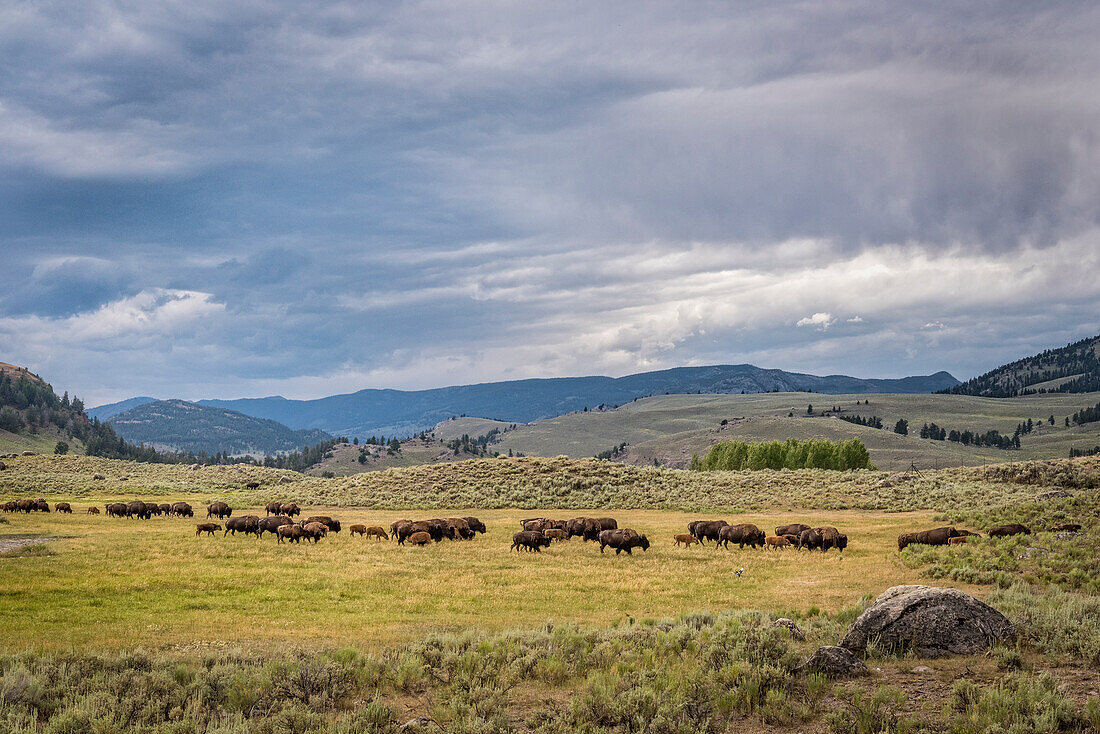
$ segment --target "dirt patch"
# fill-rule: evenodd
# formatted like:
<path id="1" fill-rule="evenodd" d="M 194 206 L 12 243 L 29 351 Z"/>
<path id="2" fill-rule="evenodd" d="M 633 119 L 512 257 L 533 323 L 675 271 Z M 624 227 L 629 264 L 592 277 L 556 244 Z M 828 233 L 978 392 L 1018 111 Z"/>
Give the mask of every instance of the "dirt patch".
<path id="1" fill-rule="evenodd" d="M 0 554 L 16 551 L 28 547 L 47 543 L 56 540 L 56 538 L 50 537 L 34 537 L 31 538 L 0 539 Z"/>

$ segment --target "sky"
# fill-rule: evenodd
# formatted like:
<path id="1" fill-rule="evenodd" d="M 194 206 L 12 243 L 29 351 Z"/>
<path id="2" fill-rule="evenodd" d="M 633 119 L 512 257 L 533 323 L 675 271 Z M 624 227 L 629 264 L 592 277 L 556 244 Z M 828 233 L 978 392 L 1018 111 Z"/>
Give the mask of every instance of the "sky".
<path id="1" fill-rule="evenodd" d="M 813 2 L 374 2 L 13 0 L 0 5 L 0 360 L 23 365 L 92 405 L 139 395 L 193 399 L 275 395 L 306 399 L 370 387 L 411 389 L 518 378 L 630 373 L 683 365 L 742 363 L 819 374 L 894 377 L 948 370 L 963 380 L 1010 360 L 1100 332 L 1100 6 L 1090 2 L 903 3 L 845 0 Z"/>

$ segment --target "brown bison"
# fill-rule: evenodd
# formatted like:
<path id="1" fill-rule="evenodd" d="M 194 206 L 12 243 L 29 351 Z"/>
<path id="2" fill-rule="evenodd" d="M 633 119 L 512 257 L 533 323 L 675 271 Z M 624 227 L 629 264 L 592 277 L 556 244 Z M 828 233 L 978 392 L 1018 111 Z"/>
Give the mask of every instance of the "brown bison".
<path id="1" fill-rule="evenodd" d="M 287 525 L 293 524 L 293 522 L 289 517 L 283 516 L 277 516 L 273 517 L 265 517 L 260 519 L 257 525 L 256 534 L 258 538 L 262 538 L 263 533 L 266 532 L 277 534 L 278 528 Z"/>
<path id="2" fill-rule="evenodd" d="M 390 535 L 396 540 L 398 536 L 398 529 L 403 526 L 411 525 L 414 521 L 407 519 L 400 519 L 392 522 L 390 526 Z"/>
<path id="3" fill-rule="evenodd" d="M 701 544 L 698 538 L 690 534 L 675 534 L 674 539 L 675 544 L 678 548 L 681 544 L 686 548 L 693 544 Z"/>
<path id="4" fill-rule="evenodd" d="M 988 532 L 989 537 L 1005 537 L 1020 534 L 1031 534 L 1031 530 L 1027 527 L 1018 523 L 1013 523 L 992 527 Z"/>
<path id="5" fill-rule="evenodd" d="M 291 523 L 279 526 L 275 531 L 278 543 L 283 543 L 284 540 L 299 543 L 304 533 L 303 529 L 299 524 Z"/>
<path id="6" fill-rule="evenodd" d="M 429 533 L 421 531 L 412 533 L 406 540 L 411 544 L 417 546 L 421 546 L 426 545 L 432 541 L 432 537 Z"/>
<path id="7" fill-rule="evenodd" d="M 567 540 L 565 529 L 555 528 L 548 528 L 544 533 L 545 536 L 552 541 L 562 542 Z"/>
<path id="8" fill-rule="evenodd" d="M 516 550 L 525 549 L 529 551 L 541 552 L 541 547 L 550 547 L 551 540 L 541 532 L 536 530 L 530 531 L 522 531 L 518 532 L 513 535 L 513 542 L 509 550 Z"/>
<path id="9" fill-rule="evenodd" d="M 363 536 L 366 532 L 366 526 L 361 524 L 354 524 L 349 527 L 349 532 L 350 536 L 354 537 L 355 535 L 359 535 Z"/>
<path id="10" fill-rule="evenodd" d="M 792 534 L 786 534 L 788 535 L 781 536 L 788 540 L 793 546 L 797 546 L 799 542 L 799 536 Z"/>
<path id="11" fill-rule="evenodd" d="M 765 544 L 766 534 L 754 524 L 748 523 L 744 523 L 732 526 L 721 527 L 716 546 L 728 548 L 730 543 L 737 543 L 741 550 L 746 544 L 754 548 L 758 546 L 763 548 Z"/>
<path id="12" fill-rule="evenodd" d="M 630 555 L 633 548 L 639 547 L 646 552 L 650 546 L 648 539 L 644 534 L 640 534 L 630 528 L 614 529 L 601 531 L 598 537 L 599 544 L 601 554 L 607 546 L 615 549 L 616 555 L 623 551 Z"/>
<path id="13" fill-rule="evenodd" d="M 96 508 L 95 506 L 91 506 L 87 509 L 87 513 L 91 515 L 100 515 L 100 511 L 97 506 Z"/>
<path id="14" fill-rule="evenodd" d="M 689 532 L 691 534 L 703 543 L 708 540 L 719 541 L 720 533 L 722 528 L 730 526 L 728 522 L 724 520 L 702 520 L 690 522 L 688 526 Z"/>
<path id="15" fill-rule="evenodd" d="M 957 536 L 949 538 L 949 545 L 955 545 L 964 544 L 969 541 L 970 536 Z"/>
<path id="16" fill-rule="evenodd" d="M 281 514 L 291 517 L 301 514 L 301 510 L 297 504 L 293 502 L 281 504 L 280 508 Z"/>
<path id="17" fill-rule="evenodd" d="M 108 503 L 105 508 L 108 516 L 119 517 L 125 517 L 127 514 L 127 505 L 124 503 L 116 503 Z"/>
<path id="18" fill-rule="evenodd" d="M 1082 526 L 1076 523 L 1067 523 L 1063 524 L 1057 525 L 1050 529 L 1050 532 L 1078 532 L 1081 530 Z"/>
<path id="19" fill-rule="evenodd" d="M 365 537 L 369 538 L 374 537 L 384 540 L 388 540 L 389 538 L 384 528 L 380 526 L 371 526 L 366 528 Z"/>
<path id="20" fill-rule="evenodd" d="M 55 512 L 63 513 L 72 514 L 72 508 L 68 502 L 60 502 L 55 504 L 54 509 Z"/>
<path id="21" fill-rule="evenodd" d="M 802 523 L 791 523 L 793 524 L 784 525 L 776 527 L 776 536 L 781 536 L 792 535 L 797 538 L 804 531 L 810 529 L 810 526 Z"/>
<path id="22" fill-rule="evenodd" d="M 765 538 L 766 548 L 771 549 L 773 548 L 779 550 L 783 548 L 792 547 L 792 543 L 783 536 L 774 536 Z"/>
<path id="23" fill-rule="evenodd" d="M 161 514 L 165 516 L 171 516 L 171 509 L 172 505 L 168 503 L 163 503 L 157 506 Z"/>
<path id="24" fill-rule="evenodd" d="M 133 501 L 127 504 L 127 517 L 138 517 L 147 520 L 151 517 L 152 512 L 149 506 L 145 503 L 141 501 Z"/>
<path id="25" fill-rule="evenodd" d="M 170 514 L 180 517 L 194 517 L 194 512 L 192 506 L 186 502 L 175 502 L 170 507 Z"/>
<path id="26" fill-rule="evenodd" d="M 820 534 L 821 540 L 821 551 L 826 552 L 832 548 L 836 548 L 841 552 L 846 548 L 847 542 L 847 536 L 841 533 L 834 527 L 827 526 L 814 529 Z"/>
<path id="27" fill-rule="evenodd" d="M 317 522 L 326 526 L 327 530 L 338 534 L 341 530 L 341 525 L 339 521 L 327 516 L 312 516 L 300 522 L 304 526 Z"/>
<path id="28" fill-rule="evenodd" d="M 212 517 L 216 517 L 220 519 L 226 518 L 232 516 L 232 510 L 224 501 L 216 501 L 208 506 L 208 518 Z"/>
<path id="29" fill-rule="evenodd" d="M 302 524 L 302 537 L 304 537 L 309 541 L 316 543 L 322 538 L 326 536 L 329 531 L 328 526 L 321 522 L 310 522 Z"/>
<path id="30" fill-rule="evenodd" d="M 275 516 L 282 515 L 281 503 L 276 501 L 265 503 L 265 512 L 267 516 Z"/>
<path id="31" fill-rule="evenodd" d="M 446 518 L 445 522 L 449 531 L 449 537 L 456 540 L 461 539 L 469 540 L 473 538 L 475 533 L 469 526 L 468 522 L 463 518 Z"/>
<path id="32" fill-rule="evenodd" d="M 465 519 L 470 529 L 475 533 L 486 533 L 487 531 L 485 524 L 476 517 L 466 517 L 462 519 Z"/>
<path id="33" fill-rule="evenodd" d="M 963 536 L 963 533 L 950 526 L 945 526 L 930 530 L 901 534 L 898 538 L 898 551 L 904 550 L 909 544 L 920 544 L 937 546 L 948 545 L 950 538 Z"/>
<path id="34" fill-rule="evenodd" d="M 196 537 L 202 533 L 205 532 L 212 536 L 214 535 L 215 531 L 219 531 L 222 530 L 222 526 L 216 523 L 200 523 L 196 524 Z"/>
<path id="35" fill-rule="evenodd" d="M 260 518 L 255 515 L 246 515 L 228 519 L 225 523 L 225 530 L 223 537 L 231 532 L 235 535 L 238 530 L 246 534 L 255 534 L 258 536 L 258 529 Z"/>

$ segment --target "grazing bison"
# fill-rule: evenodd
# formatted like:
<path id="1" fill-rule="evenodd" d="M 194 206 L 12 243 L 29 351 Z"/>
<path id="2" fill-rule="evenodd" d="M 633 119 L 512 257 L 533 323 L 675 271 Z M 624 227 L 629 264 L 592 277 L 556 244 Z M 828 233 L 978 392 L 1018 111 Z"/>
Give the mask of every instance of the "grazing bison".
<path id="1" fill-rule="evenodd" d="M 821 535 L 821 551 L 826 552 L 831 548 L 836 548 L 840 551 L 843 551 L 847 543 L 847 537 L 842 534 L 834 527 L 827 526 L 814 529 Z"/>
<path id="2" fill-rule="evenodd" d="M 282 514 L 281 503 L 276 501 L 268 502 L 265 506 L 265 511 L 267 516 L 271 516 L 273 515 L 277 516 Z"/>
<path id="3" fill-rule="evenodd" d="M 322 538 L 326 536 L 329 530 L 328 526 L 321 522 L 309 522 L 302 525 L 302 537 L 304 537 L 309 541 L 316 543 Z"/>
<path id="4" fill-rule="evenodd" d="M 949 538 L 949 545 L 956 545 L 963 544 L 968 542 L 970 536 L 957 536 Z"/>
<path id="5" fill-rule="evenodd" d="M 450 531 L 450 537 L 453 539 L 463 539 L 468 540 L 474 538 L 474 532 L 464 518 L 447 518 L 445 521 Z"/>
<path id="6" fill-rule="evenodd" d="M 689 532 L 703 543 L 708 540 L 719 541 L 720 531 L 724 528 L 729 526 L 728 522 L 724 520 L 703 520 L 699 521 L 695 521 L 689 524 Z"/>
<path id="7" fill-rule="evenodd" d="M 96 508 L 95 506 L 91 506 L 87 509 L 87 513 L 91 515 L 100 515 L 100 511 L 97 506 Z"/>
<path id="8" fill-rule="evenodd" d="M 701 544 L 698 538 L 690 534 L 678 534 L 674 536 L 675 545 L 678 547 L 682 544 L 686 548 L 693 544 Z"/>
<path id="9" fill-rule="evenodd" d="M 134 501 L 127 504 L 127 517 L 138 517 L 146 520 L 150 518 L 152 513 L 148 505 L 141 501 Z"/>
<path id="10" fill-rule="evenodd" d="M 171 509 L 172 505 L 167 503 L 163 503 L 158 506 L 160 513 L 165 516 L 169 516 L 172 514 Z"/>
<path id="11" fill-rule="evenodd" d="M 200 523 L 196 524 L 196 537 L 202 533 L 205 532 L 212 536 L 214 535 L 215 531 L 219 531 L 222 530 L 222 526 L 216 523 L 211 523 Z"/>
<path id="12" fill-rule="evenodd" d="M 297 504 L 293 502 L 282 504 L 280 508 L 282 514 L 291 517 L 301 514 L 301 510 Z"/>
<path id="13" fill-rule="evenodd" d="M 778 550 L 792 546 L 791 542 L 784 536 L 774 536 L 765 538 L 766 548 L 770 549 L 774 548 Z"/>
<path id="14" fill-rule="evenodd" d="M 339 521 L 327 516 L 314 516 L 305 519 L 300 523 L 304 526 L 314 523 L 320 523 L 326 526 L 327 530 L 332 532 L 339 533 L 341 530 L 341 525 Z"/>
<path id="15" fill-rule="evenodd" d="M 361 524 L 354 524 L 349 526 L 349 530 L 350 536 L 355 537 L 353 536 L 357 535 L 365 536 L 366 532 L 366 526 Z"/>
<path id="16" fill-rule="evenodd" d="M 260 518 L 255 515 L 247 515 L 228 519 L 225 524 L 225 531 L 223 537 L 231 532 L 235 535 L 238 530 L 246 534 L 256 534 L 258 537 L 258 529 Z"/>
<path id="17" fill-rule="evenodd" d="M 607 546 L 615 549 L 617 555 L 623 551 L 632 556 L 632 548 L 639 547 L 645 552 L 651 545 L 644 534 L 639 534 L 631 528 L 602 530 L 598 536 L 601 554 Z"/>
<path id="18" fill-rule="evenodd" d="M 60 502 L 55 504 L 54 510 L 57 512 L 62 513 L 72 514 L 72 508 L 68 502 Z"/>
<path id="19" fill-rule="evenodd" d="M 232 510 L 224 501 L 218 501 L 208 505 L 208 518 L 212 517 L 225 518 L 232 516 Z"/>
<path id="20" fill-rule="evenodd" d="M 171 505 L 170 510 L 171 514 L 181 517 L 194 517 L 194 512 L 192 506 L 186 502 L 176 502 Z"/>
<path id="21" fill-rule="evenodd" d="M 127 516 L 127 505 L 124 503 L 111 503 L 106 505 L 106 512 L 108 516 L 119 517 L 123 517 Z"/>
<path id="22" fill-rule="evenodd" d="M 802 523 L 791 523 L 793 524 L 784 525 L 776 527 L 776 536 L 781 536 L 792 535 L 797 538 L 803 531 L 811 529 L 810 526 Z"/>
<path id="23" fill-rule="evenodd" d="M 160 516 L 162 513 L 160 505 L 153 503 L 146 503 L 146 510 L 150 516 Z"/>
<path id="24" fill-rule="evenodd" d="M 411 525 L 414 521 L 407 519 L 400 519 L 392 522 L 390 526 L 390 535 L 396 540 L 398 537 L 398 529 L 403 526 Z"/>
<path id="25" fill-rule="evenodd" d="M 429 533 L 421 531 L 413 533 L 407 537 L 408 542 L 413 545 L 420 546 L 426 545 L 432 541 L 432 537 Z"/>
<path id="26" fill-rule="evenodd" d="M 820 533 L 816 530 L 811 528 L 803 531 L 799 534 L 798 549 L 804 548 L 811 550 L 822 547 L 822 539 Z"/>
<path id="27" fill-rule="evenodd" d="M 901 534 L 898 538 L 898 546 L 899 552 L 911 544 L 921 544 L 938 546 L 945 545 L 949 543 L 950 538 L 963 536 L 964 534 L 953 527 L 947 526 L 930 530 Z"/>
<path id="28" fill-rule="evenodd" d="M 542 532 L 535 530 L 531 531 L 522 531 L 518 532 L 513 535 L 513 542 L 509 550 L 516 550 L 525 549 L 529 551 L 541 552 L 541 547 L 549 547 L 551 542 Z"/>
<path id="29" fill-rule="evenodd" d="M 371 526 L 366 528 L 366 537 L 368 538 L 375 537 L 384 540 L 388 540 L 389 537 L 384 529 L 380 526 Z"/>
<path id="30" fill-rule="evenodd" d="M 283 516 L 277 516 L 273 517 L 267 517 L 260 519 L 257 525 L 257 537 L 261 539 L 264 532 L 277 533 L 278 528 L 287 525 L 293 524 L 293 522 L 289 517 Z"/>
<path id="31" fill-rule="evenodd" d="M 282 543 L 285 541 L 292 541 L 300 544 L 300 540 L 303 536 L 303 529 L 299 524 L 290 523 L 288 524 L 279 526 L 276 530 L 276 534 L 278 543 Z"/>
<path id="32" fill-rule="evenodd" d="M 793 546 L 797 546 L 799 541 L 799 536 L 792 534 L 788 534 L 781 536 L 788 540 Z"/>
<path id="33" fill-rule="evenodd" d="M 544 533 L 545 536 L 552 541 L 564 542 L 567 539 L 565 530 L 558 528 L 549 528 Z"/>
<path id="34" fill-rule="evenodd" d="M 766 534 L 754 524 L 748 523 L 744 523 L 732 526 L 721 527 L 716 547 L 721 546 L 728 549 L 730 543 L 737 543 L 741 550 L 746 544 L 754 548 L 758 546 L 763 548 L 765 544 Z"/>
<path id="35" fill-rule="evenodd" d="M 1005 537 L 1020 534 L 1031 534 L 1031 530 L 1027 527 L 1018 523 L 1013 523 L 1004 525 L 996 526 L 987 531 L 990 537 Z"/>
<path id="36" fill-rule="evenodd" d="M 1078 532 L 1081 530 L 1082 526 L 1076 523 L 1067 523 L 1063 524 L 1057 525 L 1050 529 L 1050 532 Z"/>
<path id="37" fill-rule="evenodd" d="M 462 519 L 465 519 L 471 531 L 475 533 L 486 533 L 487 531 L 485 524 L 476 517 L 466 517 Z"/>
<path id="38" fill-rule="evenodd" d="M 584 517 L 577 517 L 567 521 L 565 530 L 568 538 L 571 538 L 577 536 L 583 536 L 585 524 L 590 518 Z"/>

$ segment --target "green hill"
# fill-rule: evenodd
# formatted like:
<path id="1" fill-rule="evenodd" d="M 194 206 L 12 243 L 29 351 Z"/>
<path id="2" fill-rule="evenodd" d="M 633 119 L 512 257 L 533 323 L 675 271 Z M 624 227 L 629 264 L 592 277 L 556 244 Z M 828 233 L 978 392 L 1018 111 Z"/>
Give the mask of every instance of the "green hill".
<path id="1" fill-rule="evenodd" d="M 1056 392 L 1061 393 L 1079 393 L 1100 391 L 1100 335 L 1071 343 L 1064 347 L 1050 350 L 1006 364 L 982 375 L 941 391 L 949 394 L 994 397 L 1011 397 L 1022 395 Z"/>
<path id="2" fill-rule="evenodd" d="M 143 404 L 113 416 L 110 421 L 119 435 L 129 442 L 150 445 L 160 450 L 214 454 L 220 452 L 232 455 L 272 455 L 296 450 L 333 438 L 324 432 L 314 429 L 294 431 L 275 421 L 256 418 L 231 410 L 200 405 L 180 400 L 167 400 Z"/>

